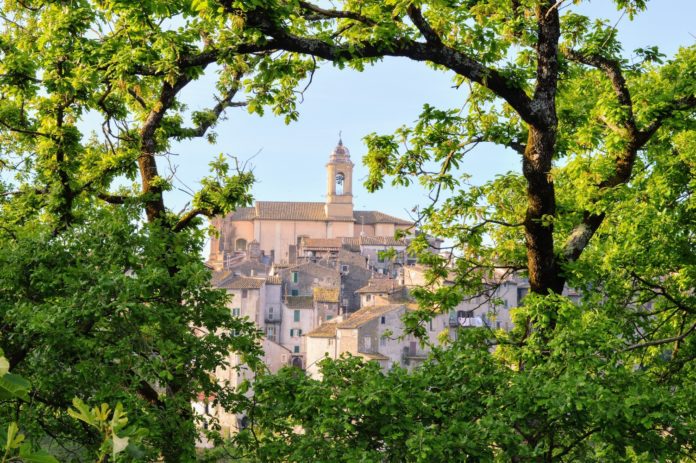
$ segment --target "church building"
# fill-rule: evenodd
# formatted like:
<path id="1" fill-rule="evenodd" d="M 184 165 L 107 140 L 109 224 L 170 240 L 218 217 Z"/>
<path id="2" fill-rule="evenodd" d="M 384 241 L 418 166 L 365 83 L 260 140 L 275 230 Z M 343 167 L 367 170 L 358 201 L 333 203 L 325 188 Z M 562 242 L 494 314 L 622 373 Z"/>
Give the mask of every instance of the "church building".
<path id="1" fill-rule="evenodd" d="M 326 165 L 327 177 L 327 193 L 325 202 L 296 202 L 256 201 L 253 207 L 240 208 L 225 217 L 216 217 L 212 222 L 219 232 L 219 236 L 212 239 L 208 264 L 216 270 L 224 269 L 240 255 L 258 258 L 270 264 L 294 263 L 297 258 L 298 247 L 303 239 L 322 239 L 383 237 L 393 239 L 396 230 L 412 227 L 414 223 L 377 211 L 354 211 L 352 189 L 354 163 L 350 159 L 349 151 L 340 140 L 332 152 Z"/>

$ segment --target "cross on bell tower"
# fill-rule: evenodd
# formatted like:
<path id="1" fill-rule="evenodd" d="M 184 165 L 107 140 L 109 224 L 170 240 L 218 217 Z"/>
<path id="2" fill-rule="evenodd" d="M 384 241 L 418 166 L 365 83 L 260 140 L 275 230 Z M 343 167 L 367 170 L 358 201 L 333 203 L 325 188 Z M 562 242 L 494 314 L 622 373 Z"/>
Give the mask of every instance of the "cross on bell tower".
<path id="1" fill-rule="evenodd" d="M 353 218 L 352 185 L 352 174 L 354 165 L 351 161 L 349 151 L 344 145 L 339 135 L 339 140 L 337 145 L 331 153 L 327 166 L 327 199 L 325 207 L 327 217 L 332 218 Z"/>

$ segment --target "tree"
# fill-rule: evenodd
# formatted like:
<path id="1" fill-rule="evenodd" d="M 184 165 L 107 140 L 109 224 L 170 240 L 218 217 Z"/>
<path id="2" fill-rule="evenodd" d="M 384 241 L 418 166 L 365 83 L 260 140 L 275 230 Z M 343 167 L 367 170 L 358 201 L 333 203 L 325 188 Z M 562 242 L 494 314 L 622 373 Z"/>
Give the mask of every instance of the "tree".
<path id="1" fill-rule="evenodd" d="M 212 24 L 192 17 L 189 2 L 63 2 L 27 1 L 2 4 L 0 133 L 2 181 L 0 188 L 0 261 L 0 343 L 13 371 L 29 379 L 33 388 L 28 396 L 32 406 L 5 403 L 0 406 L 0 423 L 14 422 L 17 409 L 26 408 L 19 426 L 34 443 L 48 439 L 76 458 L 101 447 L 102 439 L 96 431 L 68 418 L 66 411 L 75 397 L 91 405 L 122 403 L 136 425 L 150 430 L 145 442 L 148 460 L 163 457 L 167 461 L 192 461 L 197 431 L 191 403 L 201 395 L 233 409 L 245 398 L 210 377 L 216 367 L 225 365 L 230 350 L 245 355 L 252 366 L 259 351 L 255 326 L 230 315 L 225 292 L 211 288 L 210 273 L 199 257 L 205 236 L 199 217 L 226 213 L 249 202 L 252 173 L 221 155 L 186 209 L 177 215 L 165 206 L 165 192 L 172 188 L 172 180 L 158 164 L 173 142 L 206 136 L 228 109 L 247 105 L 247 100 L 236 100 L 242 77 L 257 59 L 210 53 L 215 38 L 206 34 Z M 213 62 L 220 66 L 216 102 L 209 110 L 187 114 L 179 93 Z M 262 99 L 279 88 L 270 86 L 255 96 Z M 98 121 L 102 134 L 90 133 L 88 124 Z"/>
<path id="2" fill-rule="evenodd" d="M 463 109 L 425 107 L 417 122 L 390 135 L 368 135 L 368 189 L 381 188 L 387 176 L 403 187 L 417 181 L 432 190 L 433 202 L 421 210 L 421 226 L 428 232 L 450 240 L 456 252 L 454 288 L 416 292 L 426 317 L 429 311 L 448 310 L 461 298 L 485 290 L 484 282 L 514 273 L 528 277 L 533 295 L 515 312 L 516 328 L 511 334 L 491 332 L 484 341 L 499 346 L 492 355 L 507 371 L 496 379 L 507 383 L 515 412 L 499 416 L 506 433 L 497 434 L 485 427 L 490 458 L 544 461 L 583 459 L 673 459 L 693 457 L 693 409 L 686 398 L 693 393 L 695 341 L 693 168 L 696 48 L 686 46 L 668 61 L 656 48 L 637 49 L 632 63 L 623 56 L 614 25 L 577 14 L 562 0 L 430 2 L 392 1 L 344 1 L 334 9 L 307 2 L 245 2 L 221 0 L 196 3 L 201 17 L 230 22 L 230 47 L 239 52 L 246 46 L 296 57 L 298 66 L 307 55 L 358 69 L 389 56 L 406 58 L 456 73 L 454 84 L 470 88 Z M 519 153 L 522 175 L 510 173 L 478 187 L 469 187 L 458 165 L 469 149 L 488 143 L 500 144 Z M 451 273 L 447 259 L 422 255 L 432 266 L 432 282 Z M 580 288 L 584 295 L 578 310 L 558 296 L 568 287 Z M 631 17 L 645 8 L 643 0 L 614 2 Z M 605 404 L 588 399 L 595 393 L 621 395 L 624 399 Z M 294 425 L 311 426 L 315 418 L 296 413 Z M 343 423 L 361 419 L 338 409 Z M 490 393 L 486 407 L 497 404 L 497 389 Z M 292 436 L 289 445 L 303 445 L 303 436 Z M 409 325 L 417 334 L 420 320 L 409 320 Z M 578 404 L 565 409 L 560 397 Z M 634 415 L 631 407 L 639 405 L 644 415 Z M 460 395 L 464 407 L 477 405 Z M 426 243 L 415 241 L 414 250 L 424 249 Z M 333 394 L 328 386 L 315 394 Z M 387 441 L 379 434 L 377 448 Z"/>

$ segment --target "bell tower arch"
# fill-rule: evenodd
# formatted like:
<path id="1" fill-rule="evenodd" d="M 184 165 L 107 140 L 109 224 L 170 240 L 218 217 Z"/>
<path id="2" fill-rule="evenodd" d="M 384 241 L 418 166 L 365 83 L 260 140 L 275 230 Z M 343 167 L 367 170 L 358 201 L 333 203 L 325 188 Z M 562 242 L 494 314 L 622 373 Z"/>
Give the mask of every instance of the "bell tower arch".
<path id="1" fill-rule="evenodd" d="M 325 208 L 327 217 L 332 218 L 353 218 L 353 206 L 352 183 L 353 169 L 354 165 L 350 159 L 350 155 L 349 151 L 343 144 L 340 138 L 338 143 L 330 155 L 329 161 L 326 166 L 327 170 L 327 198 Z"/>

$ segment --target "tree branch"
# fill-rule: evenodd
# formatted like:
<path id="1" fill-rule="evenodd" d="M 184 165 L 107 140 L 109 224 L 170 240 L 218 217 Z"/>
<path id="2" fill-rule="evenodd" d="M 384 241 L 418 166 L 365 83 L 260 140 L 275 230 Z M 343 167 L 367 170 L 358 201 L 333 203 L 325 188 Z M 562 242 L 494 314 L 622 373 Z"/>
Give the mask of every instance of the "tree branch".
<path id="1" fill-rule="evenodd" d="M 184 214 L 174 226 L 173 229 L 174 232 L 178 232 L 184 229 L 190 224 L 192 220 L 201 215 L 209 216 L 210 214 L 203 210 L 198 208 L 194 208 Z"/>
<path id="2" fill-rule="evenodd" d="M 682 341 L 693 332 L 696 330 L 696 323 L 694 323 L 687 331 L 682 334 L 678 336 L 656 340 L 633 344 L 621 350 L 621 352 L 625 352 L 647 347 L 655 346 Z"/>
<path id="3" fill-rule="evenodd" d="M 653 122 L 649 124 L 646 128 L 639 133 L 639 137 L 643 142 L 643 144 L 647 142 L 654 133 L 661 127 L 665 120 L 672 116 L 675 112 L 687 110 L 696 108 L 696 95 L 689 95 L 689 96 L 677 99 L 671 102 L 659 111 Z"/>
<path id="4" fill-rule="evenodd" d="M 643 148 L 650 139 L 666 120 L 676 112 L 696 108 L 696 96 L 692 95 L 676 99 L 660 110 L 654 120 L 643 131 L 638 128 L 635 120 L 630 92 L 618 61 L 566 49 L 562 51 L 568 59 L 599 69 L 604 72 L 610 81 L 618 102 L 626 108 L 628 116 L 623 122 L 624 133 L 620 128 L 607 123 L 608 127 L 617 133 L 628 138 L 626 150 L 617 157 L 613 175 L 599 183 L 598 188 L 603 189 L 612 188 L 629 181 L 638 151 Z M 563 255 L 566 261 L 574 261 L 578 259 L 590 240 L 605 218 L 605 213 L 594 214 L 585 210 L 582 222 L 575 226 L 571 232 L 564 246 Z"/>
<path id="5" fill-rule="evenodd" d="M 623 75 L 619 61 L 615 60 L 611 60 L 601 56 L 588 54 L 569 49 L 565 49 L 561 51 L 570 60 L 596 68 L 604 72 L 609 80 L 620 105 L 624 106 L 628 112 L 626 120 L 624 122 L 624 126 L 629 132 L 629 136 L 636 137 L 638 133 L 635 123 L 631 96 L 625 79 Z"/>
<path id="6" fill-rule="evenodd" d="M 696 312 L 693 308 L 687 306 L 682 302 L 678 300 L 667 291 L 664 286 L 658 284 L 645 279 L 637 274 L 636 272 L 631 272 L 631 276 L 639 282 L 651 290 L 655 295 L 662 296 L 669 301 L 676 307 L 681 310 L 691 314 L 695 314 Z"/>
<path id="7" fill-rule="evenodd" d="M 233 86 L 222 99 L 218 100 L 217 104 L 207 112 L 212 116 L 206 118 L 194 127 L 183 128 L 170 136 L 178 140 L 200 137 L 204 136 L 208 129 L 213 126 L 218 122 L 219 118 L 226 108 L 233 107 L 241 107 L 246 105 L 246 102 L 232 102 L 239 89 L 239 83 L 244 73 L 239 72 L 235 72 Z"/>
<path id="8" fill-rule="evenodd" d="M 358 13 L 349 11 L 344 11 L 333 9 L 325 9 L 305 1 L 299 1 L 300 7 L 315 14 L 317 16 L 322 19 L 351 19 L 369 25 L 375 25 L 376 22 Z"/>
<path id="9" fill-rule="evenodd" d="M 441 39 L 437 33 L 430 25 L 423 16 L 421 10 L 413 4 L 410 4 L 407 9 L 408 16 L 421 33 L 427 42 L 436 45 L 442 46 L 442 42 Z"/>
<path id="10" fill-rule="evenodd" d="M 100 199 L 108 203 L 116 205 L 120 205 L 125 204 L 126 201 L 131 198 L 127 196 L 121 195 L 116 195 L 104 193 L 98 193 L 97 196 Z"/>
<path id="11" fill-rule="evenodd" d="M 364 59 L 391 56 L 407 57 L 415 61 L 428 61 L 445 67 L 489 89 L 509 103 L 518 113 L 525 122 L 532 124 L 543 125 L 547 117 L 543 112 L 535 109 L 529 96 L 512 80 L 496 69 L 488 67 L 460 51 L 438 43 L 425 43 L 399 38 L 386 44 L 377 45 L 364 41 L 342 45 L 331 44 L 319 39 L 299 36 L 289 33 L 281 26 L 268 20 L 274 16 L 261 8 L 247 13 L 247 24 L 258 29 L 272 38 L 263 45 L 255 47 L 258 52 L 260 48 L 267 50 L 278 49 L 315 56 L 334 62 L 341 62 L 353 59 Z M 235 12 L 230 1 L 222 2 L 229 12 Z M 236 52 L 243 52 L 241 47 L 237 47 Z"/>

